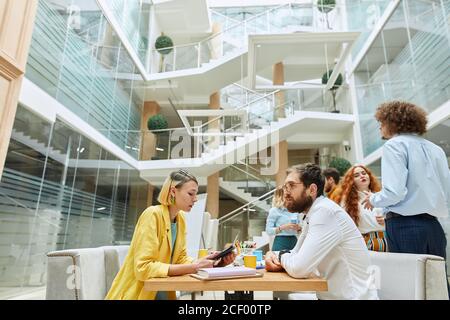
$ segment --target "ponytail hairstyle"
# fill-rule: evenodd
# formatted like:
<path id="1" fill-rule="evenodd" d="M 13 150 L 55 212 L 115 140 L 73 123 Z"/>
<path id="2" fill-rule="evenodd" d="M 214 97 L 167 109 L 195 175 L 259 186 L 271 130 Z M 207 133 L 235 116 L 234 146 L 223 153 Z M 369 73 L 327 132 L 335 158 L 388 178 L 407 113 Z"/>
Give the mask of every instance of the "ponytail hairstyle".
<path id="1" fill-rule="evenodd" d="M 284 202 L 283 195 L 284 195 L 283 188 L 284 187 L 281 186 L 277 187 L 274 193 L 272 200 L 272 207 L 280 208 L 284 206 Z"/>
<path id="2" fill-rule="evenodd" d="M 172 172 L 166 179 L 162 187 L 157 199 L 160 204 L 167 206 L 175 204 L 175 197 L 169 194 L 172 187 L 174 187 L 178 189 L 182 187 L 186 182 L 194 181 L 198 186 L 198 182 L 196 178 L 185 170 L 181 169 L 180 170 Z"/>

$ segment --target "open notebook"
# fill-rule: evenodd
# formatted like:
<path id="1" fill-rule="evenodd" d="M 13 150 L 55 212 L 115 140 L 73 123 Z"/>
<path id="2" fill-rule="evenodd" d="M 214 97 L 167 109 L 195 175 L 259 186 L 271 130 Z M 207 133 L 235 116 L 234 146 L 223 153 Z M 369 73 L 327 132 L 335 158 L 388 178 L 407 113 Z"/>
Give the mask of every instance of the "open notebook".
<path id="1" fill-rule="evenodd" d="M 244 267 L 218 267 L 214 268 L 203 268 L 198 270 L 196 274 L 190 275 L 198 279 L 206 280 L 223 279 L 237 278 L 244 277 L 261 277 L 263 273 L 257 273 L 256 269 Z"/>

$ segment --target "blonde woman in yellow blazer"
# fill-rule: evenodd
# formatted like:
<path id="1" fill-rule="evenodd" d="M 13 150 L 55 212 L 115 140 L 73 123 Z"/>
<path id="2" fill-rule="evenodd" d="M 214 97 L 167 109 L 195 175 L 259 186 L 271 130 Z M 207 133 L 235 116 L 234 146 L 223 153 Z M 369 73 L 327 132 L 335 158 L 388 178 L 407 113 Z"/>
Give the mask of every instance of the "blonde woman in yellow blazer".
<path id="1" fill-rule="evenodd" d="M 184 214 L 189 211 L 197 200 L 198 184 L 196 178 L 183 170 L 171 173 L 165 182 L 158 197 L 161 205 L 148 207 L 141 215 L 137 223 L 128 254 L 105 299 L 118 300 L 152 300 L 156 298 L 165 299 L 176 299 L 175 292 L 160 293 L 143 290 L 144 281 L 153 278 L 173 276 L 196 273 L 199 268 L 227 265 L 234 260 L 234 255 L 230 254 L 218 261 L 214 261 L 215 252 L 202 259 L 196 261 L 187 255 L 186 248 L 186 226 Z M 172 232 L 175 232 L 176 239 L 172 239 Z"/>

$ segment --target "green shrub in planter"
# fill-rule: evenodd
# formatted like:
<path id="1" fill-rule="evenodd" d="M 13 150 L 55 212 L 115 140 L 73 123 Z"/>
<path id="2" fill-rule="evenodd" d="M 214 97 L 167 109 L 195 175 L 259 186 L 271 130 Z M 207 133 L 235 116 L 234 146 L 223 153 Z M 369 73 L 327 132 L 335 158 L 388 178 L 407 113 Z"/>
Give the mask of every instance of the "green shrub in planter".
<path id="1" fill-rule="evenodd" d="M 158 37 L 155 42 L 155 49 L 162 55 L 166 55 L 170 53 L 173 49 L 173 42 L 171 38 L 163 34 L 160 34 L 162 35 Z"/>
<path id="2" fill-rule="evenodd" d="M 339 73 L 338 77 L 336 78 L 335 82 L 330 90 L 336 90 L 341 86 L 343 82 L 343 78 L 342 74 Z M 322 84 L 326 84 L 328 81 L 333 71 L 332 69 L 327 72 L 324 73 L 322 77 Z"/>
<path id="3" fill-rule="evenodd" d="M 336 90 L 342 85 L 343 81 L 342 73 L 341 75 L 340 72 L 333 85 L 330 90 L 332 95 L 333 101 L 333 109 L 331 112 L 335 113 L 339 113 L 339 112 L 336 108 L 336 103 L 335 99 L 336 95 Z M 328 81 L 333 71 L 334 70 L 328 70 L 330 71 L 324 73 L 322 77 L 322 84 L 326 84 Z"/>
<path id="4" fill-rule="evenodd" d="M 347 171 L 351 166 L 351 163 L 347 160 L 343 158 L 336 157 L 329 163 L 329 167 L 331 167 L 337 169 L 340 175 L 340 176 L 344 176 Z"/>
<path id="5" fill-rule="evenodd" d="M 336 1 L 334 0 L 318 0 L 317 3 L 318 10 L 325 14 L 326 18 L 327 28 L 331 30 L 328 18 L 328 13 L 334 9 L 336 4 Z"/>
<path id="6" fill-rule="evenodd" d="M 147 123 L 148 129 L 152 131 L 155 130 L 160 130 L 167 129 L 168 127 L 168 123 L 164 116 L 160 114 L 158 114 L 149 118 Z"/>
<path id="7" fill-rule="evenodd" d="M 336 1 L 334 0 L 318 0 L 317 3 L 318 10 L 322 12 L 323 13 L 327 13 L 333 10 L 336 4 Z"/>

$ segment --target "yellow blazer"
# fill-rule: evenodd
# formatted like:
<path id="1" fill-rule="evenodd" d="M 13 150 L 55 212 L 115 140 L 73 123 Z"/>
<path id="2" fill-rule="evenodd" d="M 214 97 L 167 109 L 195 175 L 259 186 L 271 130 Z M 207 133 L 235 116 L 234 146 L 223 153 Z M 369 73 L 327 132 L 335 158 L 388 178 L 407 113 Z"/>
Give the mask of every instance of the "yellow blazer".
<path id="1" fill-rule="evenodd" d="M 141 215 L 137 223 L 127 256 L 120 270 L 116 276 L 108 293 L 105 299 L 116 300 L 154 300 L 157 292 L 153 291 L 145 291 L 143 287 L 146 279 L 168 277 L 168 271 L 173 250 L 173 255 L 172 264 L 187 264 L 192 263 L 193 259 L 187 255 L 186 248 L 186 225 L 184 216 L 184 212 L 180 211 L 177 216 L 177 238 L 173 249 L 172 247 L 171 222 L 168 207 L 163 205 L 148 207 Z M 176 299 L 175 292 L 168 292 L 168 299 Z"/>

